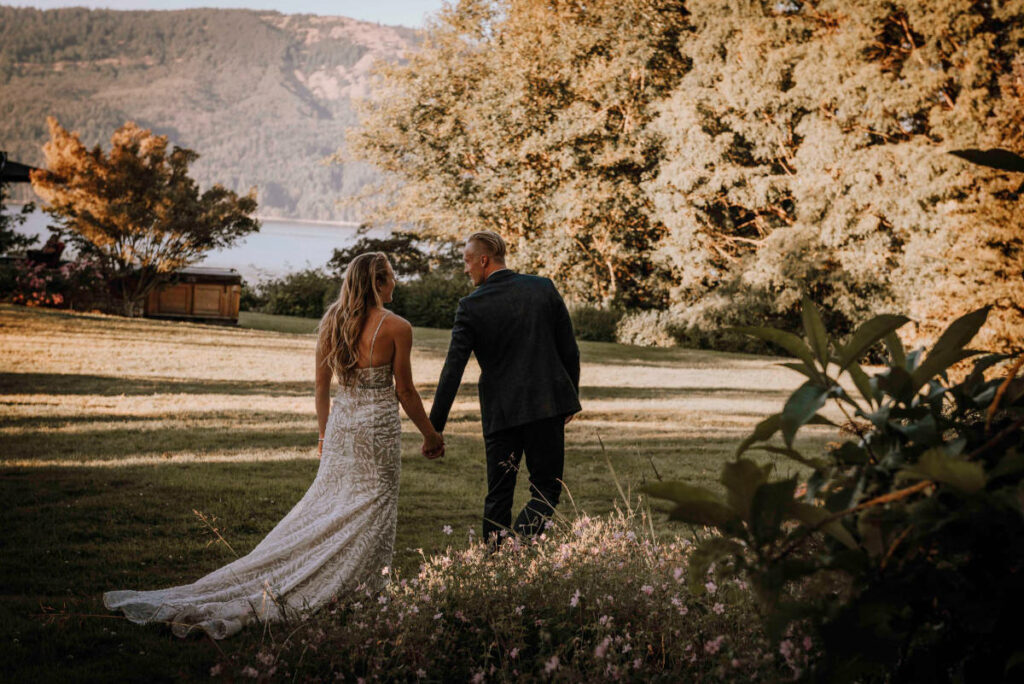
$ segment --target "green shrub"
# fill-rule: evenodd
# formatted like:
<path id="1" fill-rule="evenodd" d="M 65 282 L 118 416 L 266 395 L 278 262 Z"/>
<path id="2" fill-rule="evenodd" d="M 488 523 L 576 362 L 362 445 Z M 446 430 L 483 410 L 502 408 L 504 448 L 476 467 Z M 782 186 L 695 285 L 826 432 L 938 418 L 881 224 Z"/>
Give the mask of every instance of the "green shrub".
<path id="1" fill-rule="evenodd" d="M 842 345 L 830 338 L 814 305 L 805 298 L 802 309 L 804 337 L 766 327 L 739 330 L 785 349 L 798 360 L 787 365 L 808 378 L 787 400 L 781 412 L 765 419 L 737 449 L 736 460 L 722 467 L 725 496 L 680 482 L 657 483 L 646 488 L 650 494 L 674 501 L 673 520 L 716 527 L 721 535 L 708 538 L 694 551 L 690 588 L 699 593 L 709 570 L 726 577 L 746 574 L 758 597 L 770 636 L 781 640 L 787 628 L 814 629 L 823 648 L 810 677 L 821 681 L 1004 681 L 1024 676 L 1024 658 L 1016 630 L 1024 603 L 1024 378 L 1018 378 L 1020 358 L 994 378 L 992 372 L 1011 357 L 995 354 L 978 357 L 962 381 L 949 381 L 950 368 L 979 353 L 965 350 L 988 316 L 987 307 L 955 320 L 926 354 L 923 349 L 906 352 L 895 333 L 909 319 L 887 314 L 865 322 Z M 800 453 L 793 440 L 804 425 L 833 424 L 818 412 L 830 400 L 845 417 L 846 440 L 817 455 Z M 811 474 L 772 481 L 770 467 L 743 456 L 752 447 L 791 459 Z M 888 349 L 887 366 L 870 378 L 857 362 L 878 341 Z M 850 395 L 838 381 L 842 376 L 861 396 Z M 768 441 L 781 432 L 782 444 Z"/>
<path id="2" fill-rule="evenodd" d="M 241 286 L 239 305 L 240 311 L 263 312 L 268 300 L 258 284 L 254 286 L 243 279 Z"/>
<path id="3" fill-rule="evenodd" d="M 622 344 L 655 347 L 671 347 L 677 344 L 675 336 L 676 325 L 674 315 L 667 311 L 650 310 L 625 314 L 618 323 L 615 332 L 616 341 Z"/>
<path id="4" fill-rule="evenodd" d="M 273 279 L 263 281 L 244 293 L 247 306 L 259 308 L 247 308 L 264 313 L 314 318 L 320 318 L 329 303 L 336 298 L 340 288 L 340 281 L 319 269 L 310 268 Z"/>
<path id="5" fill-rule="evenodd" d="M 443 270 L 430 272 L 417 278 L 398 283 L 393 294 L 393 301 L 389 308 L 415 326 L 439 328 L 451 328 L 459 300 L 474 290 L 471 281 L 461 272 Z"/>
<path id="6" fill-rule="evenodd" d="M 622 310 L 596 307 L 582 304 L 578 304 L 568 307 L 576 338 L 589 341 L 612 342 L 616 341 L 616 327 L 623 314 Z"/>

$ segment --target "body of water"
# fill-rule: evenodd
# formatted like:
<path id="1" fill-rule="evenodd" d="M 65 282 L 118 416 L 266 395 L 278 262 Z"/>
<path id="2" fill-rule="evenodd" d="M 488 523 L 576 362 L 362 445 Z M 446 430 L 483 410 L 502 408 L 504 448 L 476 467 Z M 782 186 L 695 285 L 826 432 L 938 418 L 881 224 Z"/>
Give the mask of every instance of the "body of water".
<path id="1" fill-rule="evenodd" d="M 243 238 L 231 247 L 210 252 L 198 265 L 235 268 L 249 282 L 269 277 L 275 277 L 306 268 L 324 266 L 331 257 L 334 249 L 350 246 L 359 238 L 357 224 L 307 222 L 284 219 L 263 219 L 260 231 Z M 48 226 L 52 221 L 48 215 L 38 210 L 32 213 L 18 232 L 41 237 L 37 247 L 45 243 L 50 234 Z M 371 237 L 385 237 L 390 231 L 386 229 L 375 229 L 366 234 Z M 7 213 L 15 213 L 19 207 L 8 204 Z"/>

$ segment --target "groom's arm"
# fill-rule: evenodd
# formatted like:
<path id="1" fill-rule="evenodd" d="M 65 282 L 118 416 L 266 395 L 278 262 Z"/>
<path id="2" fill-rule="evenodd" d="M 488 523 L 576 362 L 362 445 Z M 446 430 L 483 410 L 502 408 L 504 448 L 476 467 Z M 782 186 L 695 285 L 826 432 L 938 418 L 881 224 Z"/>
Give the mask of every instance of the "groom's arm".
<path id="1" fill-rule="evenodd" d="M 561 362 L 570 376 L 577 394 L 579 396 L 580 370 L 580 358 L 578 346 L 576 341 L 570 316 L 564 301 L 552 281 L 554 320 L 555 340 Z"/>
<path id="2" fill-rule="evenodd" d="M 460 301 L 456 313 L 451 335 L 451 339 L 446 359 L 434 396 L 430 416 L 430 422 L 439 433 L 443 432 L 467 363 L 473 348 L 474 340 L 472 329 L 468 324 L 468 316 L 464 304 Z"/>

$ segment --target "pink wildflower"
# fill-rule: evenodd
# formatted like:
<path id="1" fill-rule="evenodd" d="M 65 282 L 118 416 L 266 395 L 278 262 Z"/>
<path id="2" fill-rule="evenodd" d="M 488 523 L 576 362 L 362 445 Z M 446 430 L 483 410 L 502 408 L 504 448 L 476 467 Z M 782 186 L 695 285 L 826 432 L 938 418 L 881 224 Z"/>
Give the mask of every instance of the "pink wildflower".
<path id="1" fill-rule="evenodd" d="M 712 609 L 716 614 L 720 615 L 725 612 L 725 607 L 721 602 L 714 604 Z"/>
<path id="2" fill-rule="evenodd" d="M 673 575 L 674 579 L 678 582 L 682 581 L 684 571 L 682 567 L 677 567 L 673 571 Z"/>
<path id="3" fill-rule="evenodd" d="M 704 649 L 708 654 L 713 655 L 717 653 L 720 649 L 724 641 L 725 637 L 723 636 L 719 636 L 714 639 L 705 643 Z"/>
<path id="4" fill-rule="evenodd" d="M 705 585 L 706 590 L 711 594 L 715 594 L 717 590 L 717 586 L 714 581 L 708 581 Z"/>
<path id="5" fill-rule="evenodd" d="M 790 658 L 793 652 L 794 645 L 790 639 L 786 639 L 779 644 L 779 651 L 786 659 Z"/>
<path id="6" fill-rule="evenodd" d="M 515 659 L 517 658 L 519 653 L 519 648 L 517 647 L 513 647 L 509 652 L 509 658 L 511 659 Z"/>
<path id="7" fill-rule="evenodd" d="M 560 662 L 558 655 L 554 655 L 546 662 L 545 667 L 545 672 L 550 673 L 555 671 L 559 668 Z"/>
<path id="8" fill-rule="evenodd" d="M 643 585 L 640 590 L 640 591 L 649 596 L 653 593 L 654 589 L 651 585 Z"/>
<path id="9" fill-rule="evenodd" d="M 579 589 L 577 589 L 573 595 L 570 600 L 570 607 L 574 608 L 578 606 L 579 600 L 581 596 Z"/>
<path id="10" fill-rule="evenodd" d="M 813 642 L 810 636 L 805 636 L 803 640 L 803 647 L 805 651 L 810 651 L 813 645 Z"/>
<path id="11" fill-rule="evenodd" d="M 600 644 L 595 647 L 594 654 L 595 659 L 603 659 L 606 654 L 611 641 L 611 637 L 605 637 Z"/>

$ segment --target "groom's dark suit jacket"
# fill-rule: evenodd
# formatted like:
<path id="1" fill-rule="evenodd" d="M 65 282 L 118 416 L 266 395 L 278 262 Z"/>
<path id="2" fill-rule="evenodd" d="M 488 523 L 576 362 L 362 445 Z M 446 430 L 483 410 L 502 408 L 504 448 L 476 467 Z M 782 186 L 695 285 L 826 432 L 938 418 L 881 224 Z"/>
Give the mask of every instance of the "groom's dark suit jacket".
<path id="1" fill-rule="evenodd" d="M 456 313 L 449 350 L 433 401 L 430 420 L 436 430 L 443 431 L 470 354 L 475 354 L 481 369 L 478 391 L 484 435 L 545 418 L 570 415 L 581 410 L 579 399 L 579 353 L 566 305 L 550 279 L 503 270 L 494 273 L 469 295 L 460 300 Z"/>

